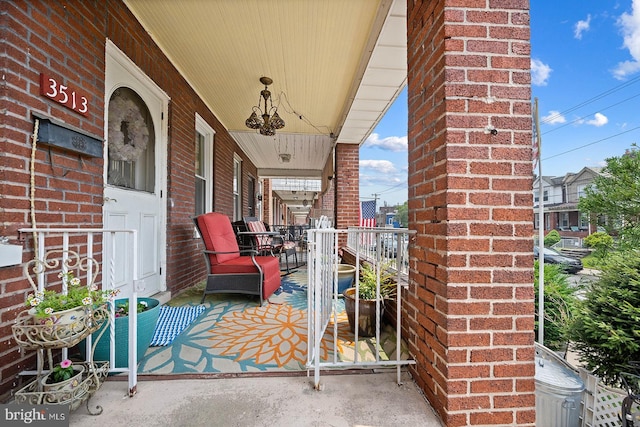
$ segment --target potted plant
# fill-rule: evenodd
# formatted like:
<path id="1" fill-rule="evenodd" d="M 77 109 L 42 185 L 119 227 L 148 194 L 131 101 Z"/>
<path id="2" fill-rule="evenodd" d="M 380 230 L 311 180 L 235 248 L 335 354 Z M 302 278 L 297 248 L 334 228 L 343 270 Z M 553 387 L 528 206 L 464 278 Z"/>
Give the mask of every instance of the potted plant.
<path id="1" fill-rule="evenodd" d="M 84 367 L 81 365 L 73 365 L 71 360 L 66 359 L 57 365 L 47 374 L 40 379 L 43 391 L 47 392 L 70 391 L 79 386 L 82 380 L 82 375 L 84 371 Z"/>
<path id="2" fill-rule="evenodd" d="M 370 264 L 365 262 L 361 264 L 359 279 L 358 295 L 356 295 L 356 287 L 349 288 L 343 292 L 345 303 L 345 308 L 351 329 L 355 332 L 355 313 L 356 299 L 359 300 L 358 332 L 359 336 L 369 337 L 375 335 L 376 329 L 376 308 L 379 307 L 381 321 L 384 311 L 384 300 L 393 297 L 396 291 L 396 283 L 393 279 L 393 275 L 388 264 L 379 265 L 380 275 L 380 293 L 377 297 L 377 270 Z"/>
<path id="3" fill-rule="evenodd" d="M 352 287 L 354 282 L 356 269 L 355 266 L 348 264 L 338 264 L 338 277 L 337 294 L 342 295 L 345 289 Z"/>
<path id="4" fill-rule="evenodd" d="M 62 272 L 58 275 L 66 287 L 66 292 L 59 292 L 49 289 L 28 294 L 25 305 L 29 308 L 28 312 L 32 317 L 32 325 L 44 325 L 48 331 L 51 339 L 71 333 L 80 333 L 87 327 L 91 326 L 91 316 L 92 310 L 103 305 L 112 299 L 118 292 L 113 290 L 100 290 L 95 284 L 84 286 L 78 278 L 74 276 L 73 271 Z"/>
<path id="5" fill-rule="evenodd" d="M 138 298 L 136 310 L 138 314 L 137 321 L 137 362 L 141 361 L 151 342 L 160 313 L 160 304 L 159 300 L 151 298 Z M 114 367 L 128 367 L 129 329 L 129 321 L 128 317 L 130 312 L 129 299 L 120 299 L 115 301 L 115 317 L 114 321 L 115 335 L 115 363 Z M 108 327 L 109 323 L 105 323 L 100 329 L 92 334 L 94 340 L 99 339 L 98 343 L 94 342 L 95 347 L 93 360 L 106 361 L 110 359 L 110 334 L 108 330 L 100 335 L 103 329 Z M 86 346 L 83 341 L 80 346 L 80 350 L 83 355 L 85 354 Z"/>

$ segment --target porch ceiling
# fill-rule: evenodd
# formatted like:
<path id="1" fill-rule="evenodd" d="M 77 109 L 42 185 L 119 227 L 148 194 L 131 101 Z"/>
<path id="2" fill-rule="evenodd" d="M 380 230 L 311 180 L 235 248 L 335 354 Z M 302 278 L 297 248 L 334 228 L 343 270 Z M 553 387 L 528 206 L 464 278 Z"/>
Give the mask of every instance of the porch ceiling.
<path id="1" fill-rule="evenodd" d="M 164 52 L 227 129 L 256 166 L 261 178 L 278 177 L 319 178 L 335 142 L 362 144 L 406 84 L 406 0 L 188 0 L 125 0 L 126 4 Z M 245 123 L 263 88 L 259 80 L 262 75 L 274 79 L 270 88 L 274 102 L 286 125 L 271 138 L 246 128 Z M 290 161 L 285 162 L 280 154 L 290 154 Z"/>

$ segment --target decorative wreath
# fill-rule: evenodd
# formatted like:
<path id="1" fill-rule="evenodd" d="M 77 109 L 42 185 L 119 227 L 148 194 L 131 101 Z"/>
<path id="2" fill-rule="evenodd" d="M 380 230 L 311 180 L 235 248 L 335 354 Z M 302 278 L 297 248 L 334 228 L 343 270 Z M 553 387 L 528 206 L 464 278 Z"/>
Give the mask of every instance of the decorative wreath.
<path id="1" fill-rule="evenodd" d="M 115 160 L 130 161 L 135 161 L 140 157 L 147 147 L 149 138 L 149 131 L 139 108 L 132 99 L 116 96 L 109 103 L 108 135 L 109 153 L 111 158 Z M 126 142 L 122 128 L 123 121 L 126 123 L 128 137 Z"/>

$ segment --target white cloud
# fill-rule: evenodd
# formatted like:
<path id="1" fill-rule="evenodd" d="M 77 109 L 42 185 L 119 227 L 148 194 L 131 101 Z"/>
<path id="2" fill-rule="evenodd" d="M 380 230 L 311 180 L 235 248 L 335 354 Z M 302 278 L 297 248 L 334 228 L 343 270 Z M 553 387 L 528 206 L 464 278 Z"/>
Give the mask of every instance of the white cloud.
<path id="1" fill-rule="evenodd" d="M 586 124 L 591 125 L 598 127 L 604 126 L 604 125 L 608 123 L 608 119 L 607 117 L 600 113 L 595 113 L 594 118 L 585 122 Z"/>
<path id="2" fill-rule="evenodd" d="M 539 86 L 546 86 L 549 77 L 552 70 L 548 65 L 537 59 L 531 59 L 531 72 L 532 84 Z"/>
<path id="3" fill-rule="evenodd" d="M 547 116 L 542 117 L 542 122 L 545 124 L 562 124 L 566 122 L 566 119 L 560 112 L 555 110 L 551 110 Z"/>
<path id="4" fill-rule="evenodd" d="M 614 77 L 620 80 L 624 79 L 628 76 L 640 71 L 640 0 L 632 0 L 632 10 L 631 14 L 623 13 L 618 20 L 618 25 L 621 27 L 623 35 L 623 46 L 628 49 L 632 59 L 619 63 L 613 71 Z"/>
<path id="5" fill-rule="evenodd" d="M 393 136 L 380 139 L 378 133 L 372 133 L 366 140 L 363 145 L 367 147 L 376 147 L 385 150 L 397 152 L 403 151 L 407 151 L 408 144 L 408 140 L 406 136 L 402 137 Z"/>
<path id="6" fill-rule="evenodd" d="M 392 174 L 397 172 L 396 168 L 392 162 L 387 160 L 360 160 L 359 163 L 360 168 L 366 170 L 376 173 L 383 174 Z"/>
<path id="7" fill-rule="evenodd" d="M 576 23 L 574 29 L 574 37 L 577 39 L 581 39 L 582 37 L 583 32 L 588 31 L 590 27 L 590 25 L 591 15 L 588 15 L 586 20 L 581 20 Z"/>

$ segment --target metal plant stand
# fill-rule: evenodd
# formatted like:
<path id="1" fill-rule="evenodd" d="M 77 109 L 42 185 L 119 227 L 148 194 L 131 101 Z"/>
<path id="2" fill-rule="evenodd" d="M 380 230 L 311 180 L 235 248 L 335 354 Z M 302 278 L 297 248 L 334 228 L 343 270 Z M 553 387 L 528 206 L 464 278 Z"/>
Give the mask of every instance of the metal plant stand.
<path id="1" fill-rule="evenodd" d="M 38 404 L 54 404 L 69 405 L 70 410 L 75 410 L 85 401 L 90 415 L 98 415 L 102 413 L 102 408 L 97 406 L 95 412 L 89 409 L 89 399 L 100 387 L 109 373 L 109 362 L 93 362 L 93 354 L 97 341 L 107 328 L 104 328 L 93 344 L 89 361 L 75 364 L 83 367 L 82 378 L 78 385 L 71 389 L 55 390 L 44 390 L 41 380 L 43 377 L 45 354 L 49 370 L 53 368 L 52 350 L 72 347 L 79 343 L 101 327 L 109 318 L 109 310 L 107 305 L 88 310 L 72 324 L 50 326 L 39 324 L 34 324 L 33 316 L 26 311 L 20 312 L 12 329 L 14 338 L 21 347 L 27 350 L 34 350 L 38 351 L 36 378 L 15 393 L 15 403 Z"/>

